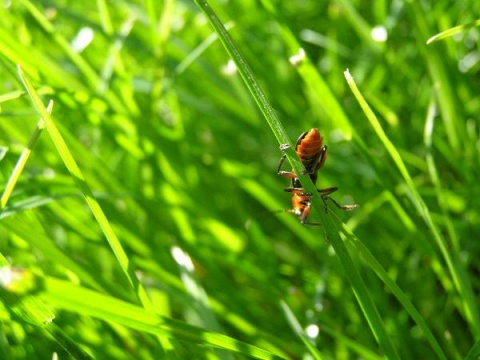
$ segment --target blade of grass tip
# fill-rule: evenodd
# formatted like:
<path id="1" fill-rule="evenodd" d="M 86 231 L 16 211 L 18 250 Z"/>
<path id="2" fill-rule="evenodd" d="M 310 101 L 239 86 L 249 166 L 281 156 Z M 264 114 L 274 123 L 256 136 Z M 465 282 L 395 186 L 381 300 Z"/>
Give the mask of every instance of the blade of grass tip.
<path id="1" fill-rule="evenodd" d="M 4 146 L 0 146 L 0 161 L 3 160 L 3 159 L 8 151 L 8 147 Z"/>
<path id="2" fill-rule="evenodd" d="M 453 251 L 447 247 L 446 240 L 442 236 L 440 230 L 433 220 L 428 208 L 418 192 L 409 173 L 396 148 L 390 141 L 383 130 L 378 120 L 356 85 L 348 69 L 344 72 L 348 84 L 370 123 L 398 168 L 406 183 L 412 197 L 414 205 L 432 233 L 434 239 L 437 246 L 440 250 L 459 294 L 466 301 L 462 303 L 465 316 L 470 326 L 473 330 L 475 334 L 479 334 L 480 328 L 480 317 L 478 308 L 475 301 L 475 296 L 473 290 L 457 253 L 452 255 Z"/>
<path id="3" fill-rule="evenodd" d="M 480 20 L 477 20 L 472 22 L 454 27 L 446 30 L 435 35 L 429 38 L 426 43 L 428 45 L 434 42 L 447 38 L 476 26 L 480 26 Z"/>
<path id="4" fill-rule="evenodd" d="M 361 94 L 354 81 L 348 69 L 344 73 L 345 77 L 350 88 L 355 97 L 360 105 L 371 125 L 394 161 L 405 180 L 409 188 L 415 188 L 413 181 L 410 176 L 407 169 L 394 145 L 390 141 L 384 131 L 380 123 L 375 115 Z"/>
<path id="5" fill-rule="evenodd" d="M 21 174 L 28 160 L 33 148 L 40 136 L 43 130 L 45 125 L 43 120 L 44 119 L 40 118 L 34 131 L 31 137 L 28 142 L 26 148 L 22 152 L 19 158 L 7 183 L 4 191 L 0 199 L 0 213 L 3 211 Z M 50 115 L 53 107 L 53 102 L 49 102 L 46 110 Z"/>
<path id="6" fill-rule="evenodd" d="M 143 305 L 149 308 L 150 303 L 144 289 L 139 283 L 130 265 L 129 259 L 108 220 L 84 178 L 75 160 L 63 138 L 43 104 L 39 96 L 28 79 L 24 74 L 19 65 L 18 72 L 21 79 L 37 110 L 40 114 L 44 122 L 46 128 L 63 162 L 68 170 L 74 178 L 87 203 L 109 243 L 129 284 L 137 291 L 137 295 Z"/>
<path id="7" fill-rule="evenodd" d="M 299 177 L 306 191 L 314 195 L 311 200 L 314 209 L 324 209 L 323 202 L 309 176 L 301 175 L 304 169 L 302 164 L 293 149 L 292 144 L 278 118 L 250 68 L 225 29 L 222 23 L 206 0 L 194 0 L 214 28 L 226 50 L 235 63 L 240 74 L 279 142 L 295 172 Z M 363 311 L 375 337 L 389 359 L 398 359 L 399 357 L 386 332 L 377 310 L 370 298 L 363 280 L 354 265 L 346 249 L 332 220 L 320 211 L 316 211 L 324 221 L 326 233 L 330 236 L 332 245 L 349 279 L 360 306 Z"/>

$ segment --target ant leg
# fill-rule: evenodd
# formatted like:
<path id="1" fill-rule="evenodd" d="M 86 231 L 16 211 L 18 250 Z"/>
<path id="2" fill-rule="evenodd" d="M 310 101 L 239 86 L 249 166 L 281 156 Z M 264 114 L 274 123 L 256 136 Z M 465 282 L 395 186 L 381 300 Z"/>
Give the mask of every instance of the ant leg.
<path id="1" fill-rule="evenodd" d="M 290 187 L 284 189 L 285 192 L 293 192 L 303 196 L 310 197 L 313 195 L 307 191 L 306 193 L 299 182 L 298 183 L 294 182 L 293 185 L 299 185 Z"/>
<path id="2" fill-rule="evenodd" d="M 332 198 L 328 196 L 339 189 L 336 187 L 329 187 L 331 188 L 320 189 L 316 189 L 320 194 L 322 200 L 324 204 L 324 213 L 328 213 L 328 208 L 326 202 L 327 199 L 329 199 L 339 208 L 343 210 L 348 211 L 354 210 L 358 206 L 354 205 L 348 205 L 342 206 Z M 293 192 L 310 198 L 313 194 L 305 192 L 301 187 L 295 188 L 297 187 L 290 187 L 283 190 L 289 192 Z M 308 214 L 310 210 L 308 210 L 307 217 Z"/>
<path id="3" fill-rule="evenodd" d="M 284 153 L 280 159 L 277 169 L 277 173 L 280 173 L 281 170 L 280 170 L 286 158 L 286 156 Z"/>
<path id="4" fill-rule="evenodd" d="M 336 200 L 330 197 L 329 195 L 336 191 L 339 188 L 335 187 L 329 187 L 331 188 L 321 189 L 317 189 L 321 195 L 323 201 L 324 201 L 326 207 L 326 200 L 328 199 L 332 201 L 335 205 L 338 208 L 345 211 L 351 211 L 357 208 L 359 206 L 355 204 L 351 205 L 343 205 L 339 204 Z"/>
<path id="5" fill-rule="evenodd" d="M 299 210 L 293 209 L 286 209 L 282 212 L 294 214 L 300 217 L 300 221 L 302 225 L 309 226 L 321 226 L 322 224 L 323 223 L 311 222 L 307 222 L 307 218 L 310 212 L 310 208 L 305 208 L 305 209 L 299 216 L 298 211 Z"/>
<path id="6" fill-rule="evenodd" d="M 336 187 L 328 187 L 330 188 L 321 189 L 317 189 L 317 190 L 321 195 L 322 197 L 326 197 L 334 192 L 338 190 L 338 188 Z"/>
<path id="7" fill-rule="evenodd" d="M 296 174 L 290 171 L 285 171 L 281 170 L 281 168 L 286 158 L 286 157 L 285 153 L 281 158 L 279 164 L 277 168 L 277 173 L 278 175 L 292 179 L 296 178 Z"/>
<path id="8" fill-rule="evenodd" d="M 342 205 L 337 202 L 337 201 L 332 198 L 328 196 L 324 199 L 328 199 L 332 201 L 336 206 L 338 208 L 345 211 L 350 211 L 355 210 L 358 206 L 357 204 L 347 205 Z"/>
<path id="9" fill-rule="evenodd" d="M 321 226 L 322 224 L 318 222 L 307 222 L 307 219 L 309 215 L 311 209 L 309 203 L 303 210 L 300 220 L 302 225 L 311 226 Z"/>
<path id="10" fill-rule="evenodd" d="M 331 198 L 328 196 L 339 189 L 336 187 L 331 187 L 329 188 L 322 189 L 318 189 L 316 190 L 320 193 L 324 206 L 324 212 L 325 214 L 328 213 L 328 208 L 326 203 L 326 199 Z"/>

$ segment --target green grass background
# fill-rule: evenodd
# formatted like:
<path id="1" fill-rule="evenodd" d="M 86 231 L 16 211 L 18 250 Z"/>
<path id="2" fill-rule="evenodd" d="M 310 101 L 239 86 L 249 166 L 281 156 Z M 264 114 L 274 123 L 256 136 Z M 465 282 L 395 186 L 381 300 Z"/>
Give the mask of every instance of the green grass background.
<path id="1" fill-rule="evenodd" d="M 291 142 L 311 127 L 318 127 L 329 148 L 328 160 L 319 175 L 318 187 L 338 186 L 337 201 L 361 205 L 354 213 L 342 213 L 330 205 L 329 217 L 314 203 L 312 221 L 323 220 L 325 227 L 304 227 L 293 215 L 275 212 L 291 207 L 287 180 L 276 176 L 280 145 L 239 74 L 228 72 L 229 55 L 194 0 L 87 2 L 22 0 L 6 4 L 0 11 L 0 159 L 0 359 L 86 358 L 117 359 L 277 357 L 315 359 L 477 359 L 480 330 L 479 301 L 480 211 L 479 110 L 479 29 L 467 26 L 455 35 L 427 45 L 427 40 L 443 30 L 476 21 L 480 6 L 477 1 L 275 1 L 209 1 L 258 80 Z M 82 29 L 90 29 L 94 39 L 80 52 L 73 44 Z M 387 42 L 374 42 L 370 31 L 376 26 L 386 27 Z M 352 92 L 343 74 L 347 67 L 366 102 Z M 297 68 L 288 59 L 304 47 L 308 58 Z M 336 228 L 340 229 L 348 254 L 338 247 Z M 53 101 L 50 118 L 44 107 Z M 367 102 L 377 119 L 368 112 Z"/>

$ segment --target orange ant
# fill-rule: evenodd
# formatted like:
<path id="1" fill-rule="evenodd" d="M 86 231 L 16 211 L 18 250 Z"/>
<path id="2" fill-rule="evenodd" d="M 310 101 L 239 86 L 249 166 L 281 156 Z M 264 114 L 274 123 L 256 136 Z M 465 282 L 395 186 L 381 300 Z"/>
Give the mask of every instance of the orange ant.
<path id="1" fill-rule="evenodd" d="M 327 146 L 323 144 L 323 140 L 317 128 L 314 128 L 309 131 L 302 133 L 298 139 L 295 146 L 295 150 L 305 168 L 302 174 L 308 175 L 315 185 L 318 177 L 318 171 L 324 164 L 327 154 Z M 285 191 L 293 193 L 292 198 L 293 209 L 286 210 L 286 212 L 293 213 L 299 218 L 302 224 L 316 226 L 322 223 L 306 222 L 311 209 L 310 198 L 311 194 L 305 192 L 299 180 L 294 172 L 280 170 L 285 160 L 286 155 L 282 155 L 276 172 L 281 176 L 286 177 L 291 179 L 291 186 L 286 188 Z M 339 209 L 346 211 L 354 210 L 359 205 L 342 205 L 329 196 L 338 189 L 336 186 L 323 189 L 317 189 L 325 205 L 325 211 L 327 211 L 326 202 L 327 199 L 331 200 Z M 285 145 L 281 147 L 285 150 Z"/>

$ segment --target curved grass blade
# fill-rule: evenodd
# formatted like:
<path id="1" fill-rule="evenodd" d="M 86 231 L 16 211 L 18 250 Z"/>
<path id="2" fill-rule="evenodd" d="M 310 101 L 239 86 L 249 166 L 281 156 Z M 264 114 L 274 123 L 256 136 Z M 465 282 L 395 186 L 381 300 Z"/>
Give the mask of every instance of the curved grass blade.
<path id="1" fill-rule="evenodd" d="M 432 234 L 436 245 L 440 250 L 445 261 L 456 288 L 458 292 L 465 301 L 462 305 L 461 308 L 466 318 L 474 333 L 479 334 L 480 317 L 479 312 L 471 284 L 465 270 L 461 264 L 458 253 L 448 247 L 446 241 L 437 225 L 434 221 L 430 211 L 420 195 L 410 175 L 404 162 L 394 144 L 389 140 L 380 123 L 359 90 L 348 70 L 345 70 L 345 76 L 348 84 L 374 130 L 397 167 L 405 182 L 411 197 L 412 201 L 418 212 L 429 228 Z"/>
<path id="2" fill-rule="evenodd" d="M 278 118 L 251 70 L 248 64 L 239 51 L 220 20 L 206 0 L 194 0 L 206 16 L 218 35 L 227 52 L 231 56 L 237 67 L 240 74 L 280 144 L 280 148 L 284 151 L 296 174 L 302 174 L 303 166 L 293 149 L 292 143 L 286 133 L 282 124 Z M 358 302 L 375 337 L 388 359 L 399 359 L 399 355 L 393 345 L 375 305 L 369 296 L 368 291 L 359 271 L 355 266 L 339 234 L 339 230 L 329 217 L 320 210 L 315 213 L 322 218 L 326 233 L 350 282 Z M 311 198 L 312 208 L 317 209 L 324 209 L 324 204 L 317 192 L 314 185 L 308 176 L 300 175 L 299 178 L 306 191 L 315 195 Z"/>
<path id="3" fill-rule="evenodd" d="M 290 308 L 286 303 L 282 301 L 281 306 L 292 328 L 308 349 L 313 357 L 317 360 L 321 360 L 324 358 L 318 349 L 314 346 L 301 327 L 301 326 L 294 314 Z"/>
<path id="4" fill-rule="evenodd" d="M 41 117 L 37 124 L 36 128 L 28 142 L 27 146 L 22 152 L 7 183 L 4 191 L 0 199 L 0 215 L 1 215 L 22 172 L 31 153 L 33 148 L 40 136 L 45 126 L 44 121 Z M 50 102 L 45 110 L 50 115 L 53 107 L 53 102 Z"/>
<path id="5" fill-rule="evenodd" d="M 100 77 L 90 64 L 84 59 L 80 53 L 74 51 L 62 32 L 57 30 L 51 22 L 43 12 L 37 8 L 38 3 L 27 0 L 20 0 L 20 1 L 27 11 L 43 30 L 50 36 L 52 43 L 62 50 L 83 76 L 89 86 L 94 92 L 98 92 L 104 88 L 103 80 Z M 126 103 L 122 100 L 113 92 L 107 91 L 104 95 L 105 98 L 112 107 L 117 111 L 121 113 L 128 112 L 135 114 L 135 109 L 131 109 L 126 108 Z"/>
<path id="6" fill-rule="evenodd" d="M 45 290 L 40 297 L 49 304 L 59 308 L 100 319 L 104 321 L 117 323 L 129 328 L 159 336 L 165 336 L 178 340 L 196 343 L 200 345 L 241 353 L 257 359 L 283 359 L 284 357 L 224 335 L 199 328 L 177 320 L 161 316 L 153 312 L 117 299 L 73 284 L 69 282 L 52 278 L 45 278 Z"/>
<path id="7" fill-rule="evenodd" d="M 312 95 L 316 97 L 318 104 L 323 110 L 325 114 L 335 126 L 337 128 L 341 129 L 346 138 L 349 139 L 354 135 L 354 129 L 336 97 L 309 57 L 305 54 L 301 61 L 301 65 L 297 66 L 297 70 L 307 87 L 310 88 Z M 261 0 L 264 7 L 274 16 L 281 19 L 279 22 L 283 40 L 291 53 L 297 52 L 301 45 L 291 28 L 286 25 L 288 23 L 282 16 L 276 5 L 270 0 Z M 355 139 L 360 141 L 360 145 L 362 146 L 363 141 L 359 136 Z"/>
<path id="8" fill-rule="evenodd" d="M 363 258 L 364 262 L 374 271 L 381 280 L 391 291 L 405 310 L 424 333 L 426 338 L 437 355 L 439 359 L 448 360 L 439 343 L 423 318 L 411 302 L 409 297 L 402 290 L 391 278 L 375 257 L 353 233 L 345 226 L 343 224 L 338 217 L 332 215 L 333 219 L 341 229 L 346 238 L 346 245 L 350 248 L 351 252 L 359 254 L 359 256 Z"/>
<path id="9" fill-rule="evenodd" d="M 462 32 L 466 31 L 471 28 L 473 27 L 480 26 L 480 20 L 476 20 L 476 21 L 461 25 L 448 29 L 433 36 L 428 39 L 426 43 L 428 45 L 434 42 L 450 37 Z"/>
<path id="10" fill-rule="evenodd" d="M 19 66 L 18 71 L 21 79 L 37 110 L 40 114 L 53 143 L 56 148 L 66 167 L 75 180 L 87 203 L 109 243 L 126 278 L 131 287 L 137 292 L 137 296 L 143 305 L 147 308 L 151 308 L 151 304 L 143 287 L 139 282 L 134 273 L 133 269 L 130 265 L 129 259 L 106 216 L 92 192 L 73 156 L 51 117 L 34 88 Z"/>
<path id="11" fill-rule="evenodd" d="M 50 305 L 45 303 L 40 297 L 36 295 L 36 291 L 43 286 L 43 277 L 36 273 L 27 269 L 10 266 L 4 257 L 0 253 L 0 299 L 4 307 L 15 320 L 30 326 L 40 327 L 42 331 L 49 333 L 51 338 L 55 340 L 61 347 L 76 359 L 94 359 L 86 353 L 77 342 L 70 339 L 68 335 L 53 322 L 55 317 L 53 310 Z"/>
<path id="12" fill-rule="evenodd" d="M 468 353 L 464 360 L 478 360 L 480 357 L 480 339 L 477 339 L 475 343 Z"/>
<path id="13" fill-rule="evenodd" d="M 424 42 L 430 33 L 427 13 L 423 10 L 418 1 L 406 2 L 406 8 L 412 16 L 414 27 L 414 33 L 417 40 L 417 45 L 420 53 L 428 69 L 428 74 L 437 98 L 442 120 L 446 128 L 446 135 L 453 152 L 457 154 L 461 153 L 463 144 L 460 139 L 464 139 L 465 135 L 464 128 L 458 120 L 462 118 L 463 106 L 457 94 L 457 90 L 455 85 L 450 79 L 450 75 L 444 60 L 444 56 L 438 48 L 432 47 L 428 48 Z"/>

